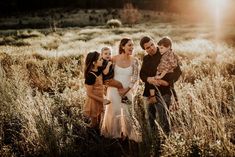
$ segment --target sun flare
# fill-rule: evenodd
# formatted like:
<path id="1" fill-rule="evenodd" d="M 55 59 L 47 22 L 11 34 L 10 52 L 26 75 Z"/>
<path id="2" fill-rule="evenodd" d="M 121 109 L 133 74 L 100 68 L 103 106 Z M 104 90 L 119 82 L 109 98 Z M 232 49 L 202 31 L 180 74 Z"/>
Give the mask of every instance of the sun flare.
<path id="1" fill-rule="evenodd" d="M 221 35 L 222 28 L 224 23 L 224 19 L 226 18 L 226 14 L 228 13 L 228 9 L 227 8 L 230 2 L 229 1 L 231 0 L 209 0 L 205 1 L 207 2 L 206 8 L 208 9 L 208 12 L 210 16 L 213 21 L 214 27 L 214 36 L 216 41 L 219 41 L 219 39 Z"/>
<path id="2" fill-rule="evenodd" d="M 226 11 L 226 7 L 228 6 L 228 1 L 230 0 L 207 0 L 208 4 L 207 2 L 208 10 L 209 10 L 216 21 L 220 21 L 220 20 L 223 16 Z"/>

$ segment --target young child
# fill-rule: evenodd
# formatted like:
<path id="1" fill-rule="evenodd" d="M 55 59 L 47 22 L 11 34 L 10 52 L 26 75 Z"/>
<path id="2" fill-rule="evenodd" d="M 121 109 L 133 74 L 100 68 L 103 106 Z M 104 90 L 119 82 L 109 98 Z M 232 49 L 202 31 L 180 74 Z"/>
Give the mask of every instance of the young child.
<path id="1" fill-rule="evenodd" d="M 122 89 L 123 87 L 122 83 L 121 83 L 118 81 L 113 79 L 114 75 L 114 66 L 111 61 L 111 49 L 108 47 L 103 47 L 101 50 L 101 55 L 104 61 L 103 64 L 103 79 L 104 85 L 107 87 L 108 86 L 114 87 L 118 89 Z M 128 100 L 127 97 L 124 96 L 122 99 L 122 102 L 124 102 Z M 106 87 L 105 92 L 105 96 L 106 95 L 107 89 Z"/>
<path id="2" fill-rule="evenodd" d="M 158 46 L 160 53 L 162 56 L 159 64 L 157 68 L 157 72 L 155 78 L 156 79 L 163 79 L 166 74 L 169 73 L 173 72 L 173 71 L 177 66 L 179 61 L 178 56 L 176 56 L 172 50 L 172 42 L 170 38 L 168 37 L 164 37 L 158 42 Z M 154 89 L 150 89 L 150 96 L 154 96 L 155 95 L 155 91 Z"/>
<path id="3" fill-rule="evenodd" d="M 89 117 L 91 118 L 91 122 L 90 127 L 92 127 L 93 128 L 98 126 L 100 121 L 100 116 L 103 110 L 103 103 L 104 105 L 111 102 L 103 98 L 103 89 L 102 70 L 101 71 L 99 67 L 102 67 L 103 61 L 102 57 L 101 56 L 97 51 L 93 52 L 88 53 L 88 54 L 85 61 L 85 70 L 84 74 L 85 80 L 85 84 L 87 95 L 86 101 L 84 107 L 84 114 Z"/>

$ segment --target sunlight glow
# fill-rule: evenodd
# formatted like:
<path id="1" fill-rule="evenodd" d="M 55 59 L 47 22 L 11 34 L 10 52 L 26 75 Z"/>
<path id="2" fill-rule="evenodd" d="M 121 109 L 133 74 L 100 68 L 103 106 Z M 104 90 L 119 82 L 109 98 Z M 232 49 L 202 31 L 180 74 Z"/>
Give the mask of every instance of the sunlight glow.
<path id="1" fill-rule="evenodd" d="M 216 22 L 216 23 L 220 22 L 221 18 L 223 18 L 224 13 L 226 12 L 226 8 L 228 4 L 228 0 L 207 0 L 208 4 L 207 2 L 207 7 L 209 11 L 212 15 Z"/>
<path id="2" fill-rule="evenodd" d="M 216 41 L 220 38 L 222 26 L 223 26 L 225 16 L 226 16 L 228 10 L 227 9 L 227 8 L 229 4 L 229 0 L 207 0 L 207 6 L 206 6 L 211 17 L 213 21 L 214 25 L 214 33 Z"/>

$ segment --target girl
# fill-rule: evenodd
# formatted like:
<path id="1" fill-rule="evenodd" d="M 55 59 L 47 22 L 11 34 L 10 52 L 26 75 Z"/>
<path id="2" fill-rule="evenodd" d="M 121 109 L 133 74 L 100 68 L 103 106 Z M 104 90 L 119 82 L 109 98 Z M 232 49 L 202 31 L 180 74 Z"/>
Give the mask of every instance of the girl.
<path id="1" fill-rule="evenodd" d="M 100 54 L 99 53 L 95 51 L 96 52 L 92 52 L 88 53 L 88 54 L 85 61 L 85 71 L 84 75 L 85 79 L 85 84 L 87 95 L 87 96 L 84 108 L 84 114 L 89 117 L 91 118 L 91 122 L 90 127 L 92 127 L 93 128 L 98 126 L 100 121 L 100 116 L 103 110 L 103 103 L 106 104 L 110 103 L 109 102 L 108 100 L 104 100 L 103 97 L 103 86 L 102 73 L 102 69 L 99 67 L 102 67 L 103 61 Z"/>

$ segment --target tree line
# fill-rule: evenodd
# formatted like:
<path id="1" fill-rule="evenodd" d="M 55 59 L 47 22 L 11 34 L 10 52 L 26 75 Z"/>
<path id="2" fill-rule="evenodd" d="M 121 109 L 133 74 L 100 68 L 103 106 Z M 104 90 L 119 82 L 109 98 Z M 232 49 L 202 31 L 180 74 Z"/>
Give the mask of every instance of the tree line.
<path id="1" fill-rule="evenodd" d="M 163 11 L 178 12 L 180 11 L 180 7 L 187 5 L 188 1 L 189 0 L 1 0 L 0 3 L 0 13 L 10 14 L 14 12 L 21 12 L 34 11 L 42 9 L 59 8 L 63 7 L 70 8 L 92 9 L 97 9 L 118 8 L 123 8 L 123 6 L 127 3 L 132 3 L 136 8 L 141 9 L 146 9 L 150 10 Z M 189 2 L 196 1 L 194 0 L 193 0 Z"/>

